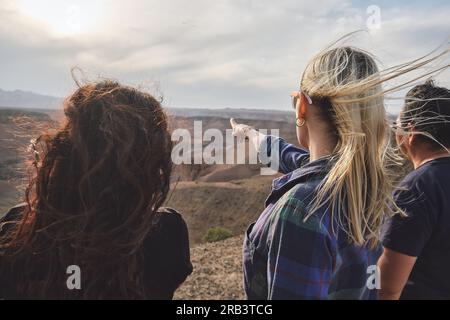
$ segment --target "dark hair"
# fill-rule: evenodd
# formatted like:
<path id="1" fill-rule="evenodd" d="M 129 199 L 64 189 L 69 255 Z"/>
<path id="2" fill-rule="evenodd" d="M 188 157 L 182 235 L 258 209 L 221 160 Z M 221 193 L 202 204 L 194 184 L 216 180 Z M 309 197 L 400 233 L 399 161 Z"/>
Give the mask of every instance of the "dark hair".
<path id="1" fill-rule="evenodd" d="M 27 205 L 21 218 L 1 241 L 3 252 L 1 256 L 3 267 L 6 262 L 17 286 L 18 296 L 38 298 L 146 298 L 143 274 L 143 242 L 153 228 L 155 213 L 165 200 L 169 189 L 171 168 L 171 143 L 166 114 L 158 101 L 150 95 L 112 81 L 103 81 L 98 83 L 83 85 L 65 100 L 66 123 L 55 134 L 41 136 L 37 147 L 41 152 L 41 160 L 26 192 Z M 82 272 L 82 290 L 68 290 L 66 286 L 66 268 L 70 265 L 78 265 Z M 3 269 L 1 275 L 5 276 Z"/>
<path id="2" fill-rule="evenodd" d="M 432 150 L 437 150 L 442 149 L 442 145 L 446 147 L 450 147 L 450 90 L 446 88 L 436 86 L 432 80 L 429 80 L 423 84 L 418 85 L 411 89 L 407 94 L 405 100 L 405 104 L 401 116 L 401 122 L 403 129 L 409 125 L 414 126 L 414 131 L 426 133 L 422 134 L 416 136 L 421 141 L 427 143 Z M 437 142 L 427 136 L 430 135 L 439 142 Z"/>

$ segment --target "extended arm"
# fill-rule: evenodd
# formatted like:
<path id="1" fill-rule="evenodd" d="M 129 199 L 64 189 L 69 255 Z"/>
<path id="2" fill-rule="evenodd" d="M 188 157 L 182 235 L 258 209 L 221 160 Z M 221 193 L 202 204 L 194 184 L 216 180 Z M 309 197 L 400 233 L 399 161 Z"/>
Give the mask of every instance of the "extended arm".
<path id="1" fill-rule="evenodd" d="M 263 163 L 268 164 L 273 157 L 272 153 L 276 150 L 278 154 L 279 164 L 279 171 L 283 173 L 288 173 L 293 171 L 309 161 L 309 153 L 304 150 L 286 142 L 284 139 L 275 136 L 263 134 L 252 127 L 244 124 L 238 124 L 234 119 L 230 119 L 230 122 L 233 129 L 233 134 L 238 138 L 238 142 L 248 138 L 251 145 L 258 152 Z"/>

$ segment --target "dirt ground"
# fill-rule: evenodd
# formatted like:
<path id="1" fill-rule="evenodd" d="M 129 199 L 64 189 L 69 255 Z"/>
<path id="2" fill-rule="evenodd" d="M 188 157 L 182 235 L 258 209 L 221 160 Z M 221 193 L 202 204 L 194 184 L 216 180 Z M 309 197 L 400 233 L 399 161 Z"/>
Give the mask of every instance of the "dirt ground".
<path id="1" fill-rule="evenodd" d="M 193 272 L 182 286 L 177 291 L 174 298 L 180 300 L 240 300 L 245 299 L 243 287 L 242 262 L 242 250 L 243 236 L 238 236 L 217 242 L 197 245 L 191 249 L 191 258 L 194 268 Z"/>

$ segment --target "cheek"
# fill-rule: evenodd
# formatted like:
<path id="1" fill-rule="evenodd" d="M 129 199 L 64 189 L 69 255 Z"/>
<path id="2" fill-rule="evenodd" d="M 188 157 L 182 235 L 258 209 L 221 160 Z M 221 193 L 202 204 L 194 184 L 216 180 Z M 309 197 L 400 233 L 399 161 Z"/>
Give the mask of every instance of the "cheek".
<path id="1" fill-rule="evenodd" d="M 408 157 L 408 148 L 407 144 L 406 137 L 398 134 L 395 135 L 397 146 L 398 146 L 400 150 L 403 154 L 404 155 Z"/>

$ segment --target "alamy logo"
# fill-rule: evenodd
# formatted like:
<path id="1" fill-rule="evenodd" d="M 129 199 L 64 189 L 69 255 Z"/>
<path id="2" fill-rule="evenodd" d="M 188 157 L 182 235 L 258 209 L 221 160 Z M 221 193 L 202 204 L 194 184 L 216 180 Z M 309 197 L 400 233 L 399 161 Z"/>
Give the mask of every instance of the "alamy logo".
<path id="1" fill-rule="evenodd" d="M 368 15 L 366 22 L 366 25 L 369 30 L 380 29 L 381 27 L 381 10 L 379 6 L 373 5 L 371 5 L 367 7 L 366 12 Z"/>
<path id="2" fill-rule="evenodd" d="M 381 288 L 380 269 L 377 265 L 369 265 L 367 269 L 367 274 L 369 275 L 366 284 L 367 288 L 371 290 L 375 289 L 379 289 Z"/>
<path id="3" fill-rule="evenodd" d="M 79 266 L 77 265 L 71 265 L 67 267 L 66 272 L 69 275 L 66 281 L 67 288 L 70 290 L 74 290 L 75 289 L 80 290 L 81 288 L 81 270 Z"/>
<path id="4" fill-rule="evenodd" d="M 171 140 L 176 143 L 172 150 L 171 156 L 172 161 L 175 165 L 188 164 L 205 164 L 209 165 L 216 164 L 256 164 L 260 163 L 268 167 L 260 168 L 260 175 L 273 175 L 277 173 L 279 169 L 279 147 L 278 143 L 273 143 L 270 147 L 270 153 L 268 149 L 260 150 L 256 150 L 252 147 L 248 148 L 248 155 L 246 152 L 246 144 L 233 136 L 233 130 L 229 129 L 223 131 L 213 128 L 203 131 L 202 121 L 194 121 L 193 134 L 188 130 L 180 128 L 176 129 L 172 132 Z M 275 136 L 279 135 L 279 129 L 271 129 L 270 134 Z M 260 129 L 257 131 L 267 136 L 269 132 L 265 129 Z"/>

